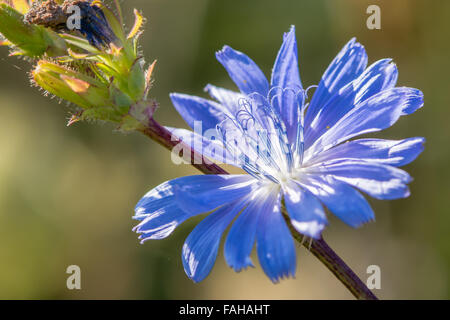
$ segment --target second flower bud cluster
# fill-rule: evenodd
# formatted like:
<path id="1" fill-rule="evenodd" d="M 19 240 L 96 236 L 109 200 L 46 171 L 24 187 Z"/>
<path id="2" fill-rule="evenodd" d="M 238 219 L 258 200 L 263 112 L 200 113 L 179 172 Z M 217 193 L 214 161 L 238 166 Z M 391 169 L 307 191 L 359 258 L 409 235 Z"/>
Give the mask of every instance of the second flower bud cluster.
<path id="1" fill-rule="evenodd" d="M 120 8 L 118 7 L 119 18 L 100 1 L 64 1 L 49 0 L 45 1 L 36 1 L 31 5 L 26 1 L 0 2 L 0 33 L 4 38 L 1 44 L 9 46 L 13 55 L 21 55 L 37 61 L 31 73 L 32 82 L 50 94 L 74 104 L 78 109 L 73 115 L 68 124 L 81 120 L 99 120 L 117 123 L 122 130 L 134 130 L 145 124 L 153 114 L 156 103 L 148 100 L 148 94 L 151 86 L 152 72 L 156 62 L 147 67 L 138 50 L 138 40 L 144 20 L 141 14 L 135 9 L 135 24 L 126 35 L 123 25 Z M 64 20 L 68 18 L 68 7 L 77 5 L 80 9 L 81 29 L 70 33 Z"/>

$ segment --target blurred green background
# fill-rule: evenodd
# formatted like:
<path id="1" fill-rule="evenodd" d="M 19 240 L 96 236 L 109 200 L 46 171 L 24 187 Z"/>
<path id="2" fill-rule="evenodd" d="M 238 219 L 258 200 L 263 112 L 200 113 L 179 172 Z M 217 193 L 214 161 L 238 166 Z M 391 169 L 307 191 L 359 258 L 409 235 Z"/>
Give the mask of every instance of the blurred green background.
<path id="1" fill-rule="evenodd" d="M 184 274 L 180 257 L 183 241 L 199 218 L 186 222 L 170 238 L 139 245 L 136 236 L 131 230 L 134 205 L 143 194 L 163 181 L 196 172 L 187 165 L 174 166 L 168 152 L 143 136 L 136 134 L 122 135 L 109 125 L 82 123 L 67 128 L 68 109 L 66 104 L 51 100 L 29 85 L 29 63 L 7 56 L 7 48 L 0 49 L 0 298 L 22 299 L 299 299 L 352 298 L 345 288 L 305 248 L 298 248 L 297 276 L 274 286 L 258 267 L 237 274 L 227 267 L 221 253 L 210 276 L 200 284 L 194 284 Z M 214 57 L 214 52 L 226 44 L 245 52 L 255 60 L 268 76 L 281 42 L 282 34 L 296 24 L 302 79 L 305 86 L 317 84 L 323 71 L 345 43 L 354 35 L 366 47 L 371 63 L 386 56 L 394 59 L 400 71 L 399 85 L 420 88 L 425 93 L 425 108 L 399 122 L 379 136 L 397 139 L 414 136 L 426 136 L 426 150 L 414 163 L 406 167 L 415 179 L 411 186 L 412 196 L 407 199 L 386 202 L 372 201 L 378 221 L 354 231 L 334 218 L 324 235 L 327 241 L 363 279 L 367 278 L 366 270 L 369 265 L 380 265 L 382 274 L 381 289 L 374 292 L 381 298 L 450 298 L 450 292 L 450 128 L 448 121 L 450 114 L 450 41 L 450 1 L 306 0 L 245 0 L 123 0 L 128 24 L 132 24 L 132 8 L 140 8 L 149 19 L 141 42 L 147 61 L 158 59 L 152 96 L 162 104 L 156 116 L 162 123 L 173 126 L 185 126 L 169 102 L 168 93 L 174 91 L 203 95 L 203 87 L 209 82 L 231 88 L 233 84 Z M 66 287 L 66 267 L 73 264 L 81 266 L 83 289 L 70 291 Z M 380 5 L 382 30 L 368 30 L 366 8 L 372 4 Z"/>

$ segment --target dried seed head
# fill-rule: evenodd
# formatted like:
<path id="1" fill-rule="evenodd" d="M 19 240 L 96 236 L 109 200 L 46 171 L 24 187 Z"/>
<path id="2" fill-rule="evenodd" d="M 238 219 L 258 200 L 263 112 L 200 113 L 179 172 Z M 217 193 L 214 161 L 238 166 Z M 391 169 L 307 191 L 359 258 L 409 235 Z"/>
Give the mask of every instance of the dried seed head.
<path id="1" fill-rule="evenodd" d="M 47 0 L 42 2 L 38 1 L 34 1 L 30 9 L 24 16 L 24 21 L 31 24 L 36 24 L 41 25 L 52 28 L 57 28 L 60 26 L 65 24 L 67 20 L 67 17 L 62 8 L 53 0 Z"/>

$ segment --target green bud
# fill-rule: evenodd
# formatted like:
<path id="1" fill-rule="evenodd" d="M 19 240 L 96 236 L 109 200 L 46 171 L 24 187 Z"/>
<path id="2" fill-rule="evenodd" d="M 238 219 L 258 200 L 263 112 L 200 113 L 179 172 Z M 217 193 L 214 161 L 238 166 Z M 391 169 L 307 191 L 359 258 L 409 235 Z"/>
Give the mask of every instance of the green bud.
<path id="1" fill-rule="evenodd" d="M 104 107 L 111 105 L 109 98 L 109 89 L 105 84 L 93 78 L 60 65 L 51 62 L 40 60 L 32 73 L 33 78 L 37 85 L 54 95 L 68 101 L 76 104 L 85 109 Z"/>

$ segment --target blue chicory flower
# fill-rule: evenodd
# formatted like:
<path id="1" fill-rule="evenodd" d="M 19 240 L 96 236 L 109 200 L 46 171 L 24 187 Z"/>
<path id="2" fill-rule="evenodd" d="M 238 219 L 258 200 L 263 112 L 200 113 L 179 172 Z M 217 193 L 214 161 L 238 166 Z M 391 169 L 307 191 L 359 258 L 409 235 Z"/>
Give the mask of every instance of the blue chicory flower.
<path id="1" fill-rule="evenodd" d="M 232 224 L 225 242 L 224 251 L 227 264 L 237 272 L 252 265 L 250 255 L 255 243 L 260 264 L 267 275 L 273 282 L 296 273 L 296 257 L 294 241 L 281 212 L 283 201 L 292 224 L 303 235 L 317 240 L 327 224 L 324 206 L 348 225 L 357 227 L 374 219 L 374 212 L 359 190 L 377 199 L 395 199 L 409 196 L 408 184 L 412 178 L 404 171 L 397 168 L 411 162 L 422 152 L 424 139 L 420 137 L 398 140 L 368 139 L 348 140 L 360 135 L 385 129 L 393 125 L 401 116 L 411 114 L 423 105 L 423 94 L 417 89 L 396 86 L 398 71 L 389 58 L 378 61 L 367 67 L 367 56 L 363 46 L 353 39 L 348 42 L 326 70 L 309 104 L 299 76 L 295 27 L 284 35 L 284 40 L 275 62 L 270 83 L 255 63 L 244 54 L 226 46 L 215 54 L 239 89 L 239 93 L 209 85 L 205 89 L 217 102 L 183 94 L 171 94 L 173 105 L 193 129 L 200 120 L 203 128 L 201 133 L 182 129 L 171 129 L 173 133 L 206 156 L 244 169 L 249 174 L 227 175 L 198 175 L 178 178 L 164 183 L 152 190 L 138 202 L 134 218 L 141 222 L 135 228 L 142 241 L 166 238 L 185 220 L 203 213 L 212 212 L 198 224 L 186 240 L 182 250 L 182 260 L 187 275 L 196 282 L 203 280 L 210 272 L 216 259 L 221 238 L 228 226 Z M 218 134 L 216 139 L 205 133 L 212 130 Z"/>

